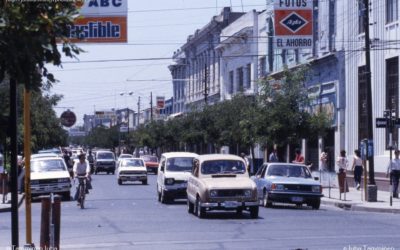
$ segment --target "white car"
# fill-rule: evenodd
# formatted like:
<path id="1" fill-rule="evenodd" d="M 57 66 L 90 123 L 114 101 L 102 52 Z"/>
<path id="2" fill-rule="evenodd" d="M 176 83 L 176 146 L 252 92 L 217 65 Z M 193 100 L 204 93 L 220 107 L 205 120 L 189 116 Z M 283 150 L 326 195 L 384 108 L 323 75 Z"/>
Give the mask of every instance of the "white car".
<path id="1" fill-rule="evenodd" d="M 186 190 L 187 185 L 187 181 L 190 175 L 193 164 L 193 159 L 199 155 L 194 153 L 182 152 L 172 152 L 170 153 L 165 153 L 161 155 L 160 161 L 158 169 L 157 184 L 158 201 L 162 203 L 166 203 L 175 199 L 187 197 Z"/>
<path id="2" fill-rule="evenodd" d="M 126 158 L 120 160 L 117 171 L 118 184 L 121 185 L 126 181 L 141 181 L 143 185 L 147 185 L 147 170 L 145 164 L 143 160 L 139 158 Z"/>
<path id="3" fill-rule="evenodd" d="M 48 157 L 46 158 L 41 158 L 31 159 L 31 183 L 30 181 L 31 191 L 32 195 L 37 195 L 53 193 L 61 194 L 64 198 L 69 199 L 70 197 L 71 179 L 67 167 L 63 158 L 59 157 Z"/>
<path id="4" fill-rule="evenodd" d="M 134 158 L 132 154 L 120 154 L 117 161 L 117 166 L 119 165 L 121 160 L 124 159 L 130 158 Z"/>

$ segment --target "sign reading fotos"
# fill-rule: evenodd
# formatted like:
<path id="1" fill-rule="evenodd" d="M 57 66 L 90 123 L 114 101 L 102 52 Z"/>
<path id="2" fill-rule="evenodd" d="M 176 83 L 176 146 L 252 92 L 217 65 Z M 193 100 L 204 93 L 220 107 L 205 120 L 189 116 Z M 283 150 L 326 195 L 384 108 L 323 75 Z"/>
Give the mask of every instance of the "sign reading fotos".
<path id="1" fill-rule="evenodd" d="M 127 0 L 80 0 L 81 7 L 79 12 L 80 16 L 75 20 L 74 25 L 69 28 L 69 36 L 72 42 L 79 43 L 127 43 Z"/>
<path id="2" fill-rule="evenodd" d="M 297 49 L 304 48 L 302 49 L 312 48 L 313 44 L 313 0 L 275 0 L 274 8 L 275 36 L 274 40 L 276 48 L 281 49 Z"/>

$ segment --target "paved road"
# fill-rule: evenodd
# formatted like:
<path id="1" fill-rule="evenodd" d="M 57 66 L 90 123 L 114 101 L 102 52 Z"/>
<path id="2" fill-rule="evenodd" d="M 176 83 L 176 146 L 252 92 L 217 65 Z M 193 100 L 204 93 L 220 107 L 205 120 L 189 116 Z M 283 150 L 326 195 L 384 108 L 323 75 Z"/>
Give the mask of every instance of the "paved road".
<path id="1" fill-rule="evenodd" d="M 259 219 L 251 219 L 247 213 L 237 217 L 235 213 L 224 213 L 218 212 L 210 214 L 206 219 L 200 219 L 186 212 L 186 206 L 184 201 L 168 205 L 159 204 L 156 199 L 155 178 L 154 174 L 149 176 L 149 185 L 138 184 L 118 186 L 115 176 L 109 175 L 96 175 L 93 183 L 94 189 L 87 199 L 87 208 L 83 210 L 79 209 L 74 202 L 62 202 L 62 216 L 61 241 L 62 249 L 364 249 L 363 246 L 374 247 L 392 247 L 400 250 L 400 216 L 392 214 L 368 213 L 344 211 L 331 207 L 323 206 L 317 211 L 306 208 L 281 207 L 275 208 L 260 208 Z M 7 245 L 11 240 L 10 213 L 0 213 L 0 249 L 7 249 Z M 33 203 L 33 234 L 34 244 L 39 245 L 40 211 L 40 203 Z M 25 238 L 24 205 L 20 209 L 20 244 L 23 245 Z"/>

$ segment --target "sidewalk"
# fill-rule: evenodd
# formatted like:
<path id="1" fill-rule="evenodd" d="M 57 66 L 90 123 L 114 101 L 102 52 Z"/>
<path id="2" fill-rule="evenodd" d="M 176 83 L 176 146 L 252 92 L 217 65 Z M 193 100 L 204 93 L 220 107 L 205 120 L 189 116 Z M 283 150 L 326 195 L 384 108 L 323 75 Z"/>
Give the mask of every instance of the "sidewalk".
<path id="1" fill-rule="evenodd" d="M 4 195 L 0 194 L 0 213 L 3 212 L 7 212 L 11 211 L 11 193 L 7 193 L 9 194 L 5 197 L 5 203 L 3 203 L 3 196 Z M 24 199 L 24 194 L 18 194 L 18 208 L 21 205 Z"/>

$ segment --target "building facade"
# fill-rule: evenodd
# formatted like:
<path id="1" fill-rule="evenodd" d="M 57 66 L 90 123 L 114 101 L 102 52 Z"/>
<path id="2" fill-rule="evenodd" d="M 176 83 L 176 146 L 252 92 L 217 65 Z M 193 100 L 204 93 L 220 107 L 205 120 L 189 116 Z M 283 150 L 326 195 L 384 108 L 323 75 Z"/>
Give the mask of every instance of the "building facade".
<path id="1" fill-rule="evenodd" d="M 399 61 L 400 51 L 398 47 L 400 39 L 399 0 L 370 0 L 370 20 L 369 25 L 371 45 L 371 69 L 372 103 L 373 133 L 375 172 L 386 173 L 387 166 L 389 161 L 389 133 L 383 128 L 375 128 L 375 118 L 382 117 L 385 110 L 393 109 L 397 118 L 399 114 Z M 346 86 L 346 96 L 345 100 L 347 108 L 345 130 L 346 136 L 344 149 L 351 155 L 355 149 L 360 148 L 360 141 L 367 137 L 367 129 L 366 125 L 368 118 L 366 103 L 367 80 L 365 52 L 365 29 L 363 17 L 365 8 L 362 1 L 352 1 L 338 0 L 338 6 L 342 19 L 340 25 L 341 32 L 337 40 L 342 43 L 345 53 L 346 66 L 345 70 Z M 399 141 L 398 127 L 393 132 L 393 145 L 398 149 Z"/>

